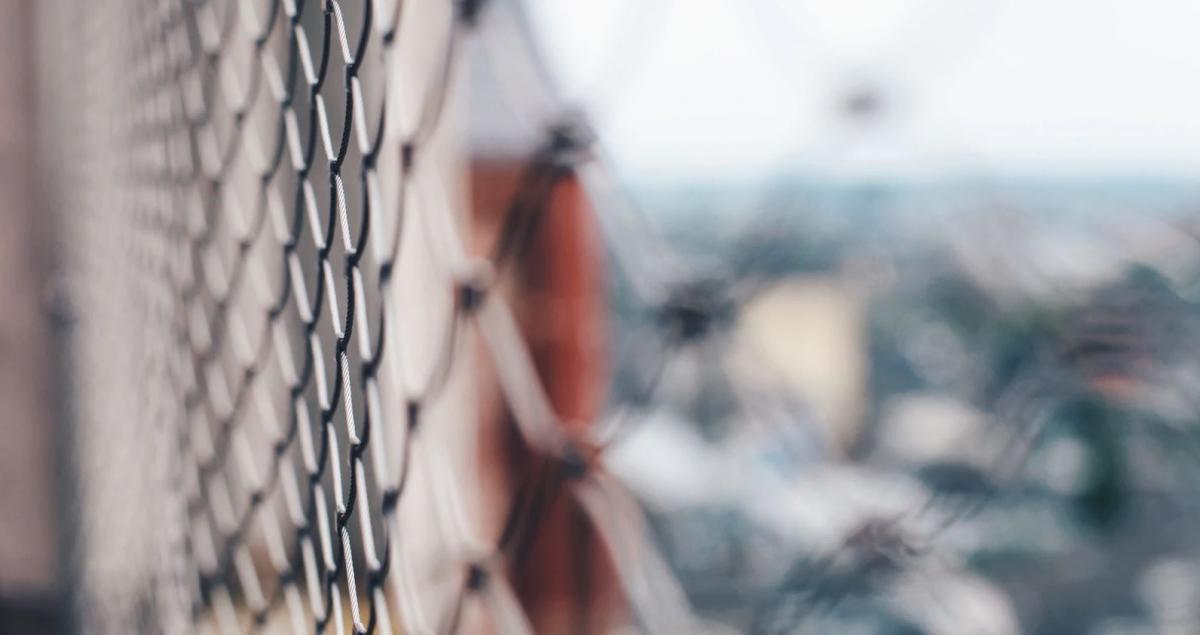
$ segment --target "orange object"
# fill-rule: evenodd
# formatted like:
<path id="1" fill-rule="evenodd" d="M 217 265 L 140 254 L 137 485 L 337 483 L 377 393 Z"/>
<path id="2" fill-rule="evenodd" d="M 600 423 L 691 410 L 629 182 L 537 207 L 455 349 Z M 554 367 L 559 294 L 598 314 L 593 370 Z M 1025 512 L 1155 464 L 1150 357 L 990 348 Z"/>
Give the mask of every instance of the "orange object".
<path id="1" fill-rule="evenodd" d="M 500 284 L 501 291 L 511 296 L 545 390 L 569 436 L 582 439 L 603 405 L 608 372 L 606 354 L 606 301 L 602 244 L 585 195 L 577 179 L 570 175 L 558 183 L 532 237 Z M 549 475 L 547 501 L 538 522 L 515 548 L 510 571 L 515 588 L 537 632 L 573 633 L 606 632 L 624 620 L 622 602 L 610 560 L 577 502 L 565 490 L 562 475 Z M 546 470 L 557 468 L 533 454 L 521 441 L 493 381 L 484 381 L 483 434 L 481 438 L 481 476 L 503 486 L 486 484 L 487 491 L 507 503 L 492 511 L 504 516 L 520 484 L 547 479 Z M 486 251 L 497 236 L 524 166 L 508 161 L 476 161 L 472 167 L 473 237 L 478 254 Z"/>

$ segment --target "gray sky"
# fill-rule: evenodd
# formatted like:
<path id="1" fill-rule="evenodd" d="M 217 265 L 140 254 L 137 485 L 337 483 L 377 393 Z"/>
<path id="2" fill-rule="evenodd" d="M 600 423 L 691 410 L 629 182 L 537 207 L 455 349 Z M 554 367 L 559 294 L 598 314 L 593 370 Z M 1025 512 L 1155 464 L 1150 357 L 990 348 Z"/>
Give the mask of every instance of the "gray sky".
<path id="1" fill-rule="evenodd" d="M 923 175 L 951 167 L 1024 174 L 1200 174 L 1200 1 L 1185 0 L 667 0 L 527 0 L 567 91 L 587 103 L 597 105 L 600 131 L 619 164 L 634 173 L 665 176 L 742 177 L 785 166 L 848 174 Z M 838 116 L 836 106 L 851 86 L 877 86 L 887 105 L 878 121 L 863 126 Z"/>

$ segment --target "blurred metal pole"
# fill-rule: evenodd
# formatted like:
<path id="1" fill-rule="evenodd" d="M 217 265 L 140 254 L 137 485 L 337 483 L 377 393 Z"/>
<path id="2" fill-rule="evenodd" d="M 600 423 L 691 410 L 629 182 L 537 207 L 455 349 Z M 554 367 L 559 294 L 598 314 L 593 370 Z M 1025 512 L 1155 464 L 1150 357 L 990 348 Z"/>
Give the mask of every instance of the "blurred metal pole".
<path id="1" fill-rule="evenodd" d="M 38 167 L 34 17 L 37 3 L 27 0 L 0 0 L 5 19 L 0 21 L 0 279 L 0 510 L 0 600 L 0 632 L 44 632 L 62 627 L 56 571 L 60 565 L 56 539 L 57 491 L 55 418 L 51 415 L 51 327 L 43 308 L 45 279 L 51 267 L 47 218 L 42 205 Z"/>

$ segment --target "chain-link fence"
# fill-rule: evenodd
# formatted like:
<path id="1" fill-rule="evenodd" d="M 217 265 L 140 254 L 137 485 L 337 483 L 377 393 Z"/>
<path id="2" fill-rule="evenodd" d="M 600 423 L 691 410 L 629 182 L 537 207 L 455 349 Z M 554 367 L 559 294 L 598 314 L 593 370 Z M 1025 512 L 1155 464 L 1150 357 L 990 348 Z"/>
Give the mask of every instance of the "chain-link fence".
<path id="1" fill-rule="evenodd" d="M 133 0 L 83 4 L 51 0 L 39 12 L 45 168 L 63 271 L 54 294 L 62 303 L 77 521 L 72 587 L 84 631 L 475 632 L 701 631 L 1002 633 L 1079 627 L 1187 632 L 1200 621 L 1182 605 L 1200 590 L 1191 540 L 1194 457 L 1195 230 L 1186 213 L 1193 191 L 1114 193 L 1101 187 L 1062 193 L 977 183 L 921 187 L 848 186 L 783 178 L 751 193 L 695 185 L 685 195 L 623 185 L 592 120 L 619 99 L 667 12 L 638 8 L 636 38 L 609 51 L 601 93 L 582 106 L 567 99 L 537 26 L 521 1 Z M 474 136 L 480 115 L 504 111 L 522 152 L 488 202 Z M 787 19 L 765 0 L 744 7 L 778 66 L 791 72 Z M 836 100 L 844 125 L 872 127 L 889 104 L 877 87 L 854 85 Z M 1072 268 L 1048 254 L 1048 243 L 1072 248 Z"/>
<path id="2" fill-rule="evenodd" d="M 490 285 L 528 240 L 548 192 L 582 149 L 568 131 L 556 131 L 531 163 L 494 248 L 475 259 L 462 247 L 462 195 L 450 100 L 460 46 L 476 24 L 480 3 L 190 2 L 47 7 L 45 24 L 56 173 L 71 310 L 77 321 L 72 337 L 80 481 L 81 605 L 86 623 L 105 630 L 185 630 L 200 624 L 231 632 L 281 623 L 291 630 L 454 632 L 466 604 L 481 601 L 498 630 L 520 632 L 530 628 L 502 573 L 513 546 L 536 521 L 534 494 L 515 496 L 501 535 L 482 537 L 473 521 L 469 462 L 455 455 L 453 435 L 469 438 L 471 410 L 452 401 L 469 399 L 468 387 L 454 385 L 455 366 L 470 362 L 460 343 L 467 329 L 481 333 L 524 441 L 535 451 L 567 466 L 544 473 L 560 487 L 564 472 L 618 560 L 618 573 L 648 622 L 681 625 L 687 614 L 678 589 L 642 535 L 612 524 L 640 513 L 606 475 L 589 470 L 596 448 L 565 436 L 544 394 L 511 310 Z"/>

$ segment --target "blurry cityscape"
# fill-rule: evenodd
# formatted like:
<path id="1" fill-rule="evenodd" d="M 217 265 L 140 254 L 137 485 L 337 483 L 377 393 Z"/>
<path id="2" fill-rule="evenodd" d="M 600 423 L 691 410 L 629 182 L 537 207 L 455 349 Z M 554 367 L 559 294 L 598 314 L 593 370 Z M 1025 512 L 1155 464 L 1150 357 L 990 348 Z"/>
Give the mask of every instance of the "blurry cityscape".
<path id="1" fill-rule="evenodd" d="M 1138 181 L 823 185 L 788 179 L 762 196 L 735 188 L 646 188 L 637 195 L 702 282 L 688 317 L 622 311 L 614 331 L 616 341 L 648 328 L 677 339 L 660 350 L 634 346 L 615 372 L 616 400 L 644 404 L 611 462 L 646 502 L 665 550 L 697 608 L 715 618 L 753 632 L 971 633 L 1191 633 L 1200 630 L 1197 489 L 1200 299 L 1199 199 L 1194 184 Z"/>

